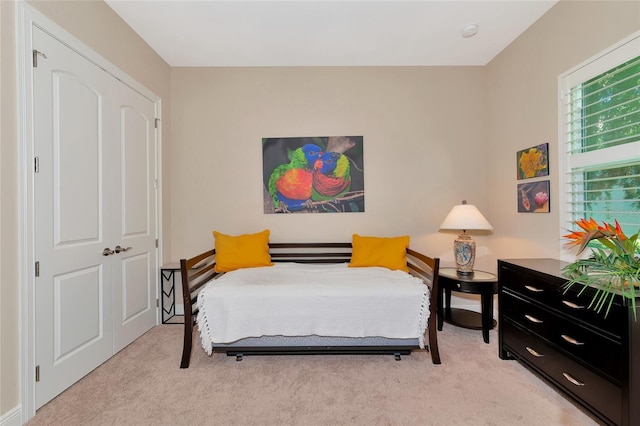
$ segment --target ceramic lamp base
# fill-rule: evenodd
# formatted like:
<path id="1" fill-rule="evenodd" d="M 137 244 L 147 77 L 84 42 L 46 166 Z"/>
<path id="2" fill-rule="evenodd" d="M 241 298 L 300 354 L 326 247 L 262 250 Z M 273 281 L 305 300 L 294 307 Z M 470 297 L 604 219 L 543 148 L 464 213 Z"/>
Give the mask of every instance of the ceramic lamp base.
<path id="1" fill-rule="evenodd" d="M 457 271 L 460 274 L 465 275 L 469 275 L 473 274 L 473 268 L 475 260 L 476 250 L 476 242 L 464 232 L 457 237 L 457 238 L 454 242 L 454 249 Z"/>

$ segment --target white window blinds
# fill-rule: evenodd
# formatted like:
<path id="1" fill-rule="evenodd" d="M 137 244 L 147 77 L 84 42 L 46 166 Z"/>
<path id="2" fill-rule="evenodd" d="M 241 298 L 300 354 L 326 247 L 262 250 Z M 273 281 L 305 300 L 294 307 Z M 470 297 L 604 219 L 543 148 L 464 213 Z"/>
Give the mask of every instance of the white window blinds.
<path id="1" fill-rule="evenodd" d="M 571 231 L 577 227 L 573 223 L 576 219 L 593 217 L 598 222 L 612 222 L 617 219 L 627 235 L 637 232 L 640 227 L 640 36 L 636 35 L 628 41 L 561 77 L 561 95 L 563 102 L 562 127 L 563 165 L 562 169 L 563 193 L 562 228 Z"/>

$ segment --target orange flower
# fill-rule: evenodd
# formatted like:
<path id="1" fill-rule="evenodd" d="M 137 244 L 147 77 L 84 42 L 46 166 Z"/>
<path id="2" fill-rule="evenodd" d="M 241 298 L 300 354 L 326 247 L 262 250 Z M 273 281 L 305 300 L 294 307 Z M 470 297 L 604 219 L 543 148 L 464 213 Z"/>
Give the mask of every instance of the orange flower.
<path id="1" fill-rule="evenodd" d="M 598 225 L 596 221 L 591 217 L 589 221 L 585 219 L 583 219 L 575 221 L 576 224 L 586 231 L 598 230 L 605 230 L 606 228 L 607 227 L 602 227 Z M 607 226 L 606 222 L 604 226 Z"/>
<path id="2" fill-rule="evenodd" d="M 574 221 L 579 227 L 586 232 L 578 231 L 574 231 L 569 234 L 562 236 L 565 238 L 570 240 L 565 245 L 569 247 L 580 246 L 584 243 L 585 247 L 588 242 L 597 237 L 593 236 L 599 231 L 604 231 L 608 228 L 599 226 L 596 221 L 592 217 L 588 222 L 585 218 L 578 220 Z M 586 241 L 585 238 L 589 238 Z"/>
<path id="3" fill-rule="evenodd" d="M 615 223 L 615 228 L 610 225 L 611 224 L 605 224 L 607 225 L 607 229 L 612 232 L 621 240 L 626 240 L 627 238 L 625 234 L 623 232 L 620 225 L 616 218 Z"/>
<path id="4" fill-rule="evenodd" d="M 579 254 L 585 249 L 590 241 L 594 240 L 598 240 L 608 247 L 613 248 L 613 243 L 617 247 L 625 251 L 629 249 L 622 242 L 628 239 L 623 232 L 619 223 L 615 219 L 615 226 L 605 222 L 600 226 L 592 217 L 588 220 L 584 219 L 574 221 L 584 231 L 574 231 L 569 234 L 562 236 L 570 241 L 566 242 L 565 245 L 571 248 L 577 246 Z"/>

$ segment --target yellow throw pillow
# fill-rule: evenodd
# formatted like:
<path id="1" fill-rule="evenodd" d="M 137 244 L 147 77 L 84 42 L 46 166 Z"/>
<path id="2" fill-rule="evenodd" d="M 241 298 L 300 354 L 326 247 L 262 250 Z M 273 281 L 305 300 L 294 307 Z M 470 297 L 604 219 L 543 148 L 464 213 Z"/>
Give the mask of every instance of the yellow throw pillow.
<path id="1" fill-rule="evenodd" d="M 392 237 L 387 238 L 379 237 L 361 236 L 357 234 L 353 234 L 351 260 L 348 266 L 353 267 L 379 266 L 394 270 L 401 270 L 408 272 L 406 256 L 406 250 L 409 246 L 410 236 Z"/>
<path id="2" fill-rule="evenodd" d="M 264 266 L 272 266 L 269 250 L 269 239 L 270 231 L 267 229 L 261 232 L 253 234 L 245 234 L 236 236 L 232 236 L 213 231 L 213 235 L 215 240 L 216 262 L 214 269 L 217 272 L 228 272 L 237 269 Z"/>

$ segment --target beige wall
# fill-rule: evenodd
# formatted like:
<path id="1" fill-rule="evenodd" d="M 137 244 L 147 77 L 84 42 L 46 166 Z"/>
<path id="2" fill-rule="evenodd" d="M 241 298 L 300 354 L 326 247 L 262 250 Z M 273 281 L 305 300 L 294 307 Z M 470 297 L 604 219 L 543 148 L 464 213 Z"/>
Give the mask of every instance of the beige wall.
<path id="1" fill-rule="evenodd" d="M 20 285 L 17 265 L 18 255 L 16 248 L 18 244 L 17 213 L 16 205 L 18 201 L 17 186 L 17 145 L 16 141 L 15 72 L 14 24 L 13 20 L 14 8 L 12 2 L 0 2 L 0 179 L 0 342 L 0 416 L 19 405 L 20 376 L 18 368 L 19 346 L 20 339 L 19 332 L 20 307 L 19 303 Z"/>
<path id="2" fill-rule="evenodd" d="M 17 247 L 19 246 L 18 233 L 18 151 L 15 91 L 16 86 L 15 75 L 16 63 L 14 41 L 14 2 L 2 0 L 0 4 L 1 15 L 0 76 L 1 107 L 0 182 L 0 197 L 2 201 L 0 219 L 0 231 L 1 237 L 0 252 L 0 417 L 20 405 L 20 380 L 19 371 L 20 343 L 19 329 L 20 307 L 20 290 Z M 170 68 L 157 54 L 102 1 L 45 1 L 28 3 L 153 92 L 163 100 L 163 148 L 165 159 L 169 157 L 170 114 L 169 103 Z M 164 206 L 169 205 L 170 197 L 167 189 L 163 194 Z M 164 228 L 165 245 L 170 241 L 170 231 Z M 170 211 L 164 207 L 163 212 L 165 219 L 169 217 Z M 169 174 L 169 167 L 165 166 L 165 180 Z"/>
<path id="3" fill-rule="evenodd" d="M 177 142 L 171 158 L 172 223 L 172 253 L 177 256 L 189 256 L 213 246 L 212 229 L 233 234 L 271 229 L 272 241 L 350 241 L 353 233 L 387 236 L 410 234 L 413 247 L 440 255 L 448 255 L 454 236 L 438 234 L 438 227 L 452 206 L 464 198 L 478 205 L 481 210 L 488 210 L 487 163 L 490 159 L 486 140 L 485 76 L 484 67 L 403 67 L 389 68 L 365 67 L 306 68 L 173 68 L 171 73 L 172 139 Z M 288 136 L 331 136 L 336 135 L 363 135 L 364 141 L 365 213 L 273 215 L 263 213 L 262 157 L 261 138 Z"/>
<path id="4" fill-rule="evenodd" d="M 640 29 L 640 1 L 561 1 L 500 54 L 486 68 L 488 95 L 486 104 L 489 111 L 488 139 L 491 161 L 488 168 L 487 187 L 491 188 L 490 215 L 495 231 L 489 244 L 496 257 L 559 257 L 562 241 L 559 219 L 558 135 L 558 76 Z M 551 192 L 551 212 L 547 214 L 518 214 L 516 205 L 515 152 L 523 149 L 549 141 L 549 153 Z"/>
<path id="5" fill-rule="evenodd" d="M 478 267 L 495 271 L 497 257 L 558 257 L 562 245 L 558 211 L 557 81 L 558 75 L 640 29 L 640 3 L 621 1 L 562 1 L 485 67 L 475 68 L 176 68 L 172 69 L 173 140 L 177 143 L 171 159 L 172 229 L 172 253 L 175 259 L 209 248 L 212 244 L 211 229 L 235 234 L 270 228 L 273 241 L 348 240 L 353 232 L 381 235 L 411 234 L 414 246 L 449 262 L 452 234 L 444 235 L 436 229 L 452 205 L 464 198 L 479 206 L 496 229 L 491 235 L 478 237 L 479 252 Z M 261 162 L 260 139 L 264 137 L 352 134 L 364 135 L 366 212 L 335 215 L 264 215 L 262 211 Z M 515 151 L 546 142 L 550 143 L 551 214 L 517 214 Z"/>

